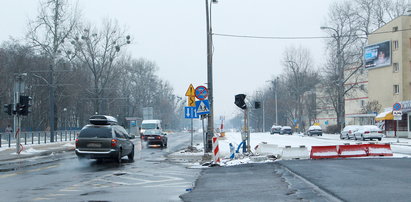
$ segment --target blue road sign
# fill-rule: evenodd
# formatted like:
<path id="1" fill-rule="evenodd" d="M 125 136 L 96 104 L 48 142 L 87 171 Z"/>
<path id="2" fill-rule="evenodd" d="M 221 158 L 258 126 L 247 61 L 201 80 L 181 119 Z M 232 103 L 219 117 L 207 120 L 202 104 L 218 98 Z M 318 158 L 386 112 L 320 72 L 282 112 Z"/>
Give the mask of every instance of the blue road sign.
<path id="1" fill-rule="evenodd" d="M 397 111 L 401 110 L 401 106 L 402 107 L 400 103 L 395 103 L 393 106 L 393 110 Z"/>
<path id="2" fill-rule="evenodd" d="M 192 119 L 199 118 L 199 114 L 197 114 L 196 109 L 196 107 L 185 107 L 185 118 L 188 119 Z"/>
<path id="3" fill-rule="evenodd" d="M 209 101 L 207 100 L 199 100 L 201 101 L 196 101 L 196 111 L 198 115 L 209 114 L 210 112 L 210 108 Z"/>
<path id="4" fill-rule="evenodd" d="M 198 86 L 195 90 L 195 95 L 197 99 L 202 100 L 206 99 L 208 96 L 208 89 L 204 86 Z"/>

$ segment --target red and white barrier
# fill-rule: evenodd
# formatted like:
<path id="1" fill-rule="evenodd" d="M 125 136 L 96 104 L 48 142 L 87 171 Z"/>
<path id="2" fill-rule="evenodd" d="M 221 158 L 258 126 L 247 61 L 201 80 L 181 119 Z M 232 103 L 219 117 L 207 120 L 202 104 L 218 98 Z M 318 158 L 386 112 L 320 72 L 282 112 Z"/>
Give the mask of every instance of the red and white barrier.
<path id="1" fill-rule="evenodd" d="M 389 144 L 359 144 L 355 145 L 345 145 L 323 146 L 312 146 L 310 157 L 312 159 L 334 158 L 338 158 L 340 157 L 344 158 L 351 157 L 355 157 L 378 156 L 393 156 L 393 153 Z"/>
<path id="2" fill-rule="evenodd" d="M 337 146 L 312 146 L 310 154 L 310 158 L 313 159 L 334 158 L 338 158 L 339 156 L 337 148 Z"/>
<path id="3" fill-rule="evenodd" d="M 362 144 L 358 144 L 360 145 L 339 145 L 338 148 L 338 152 L 340 157 L 363 157 L 367 156 L 367 146 Z"/>
<path id="4" fill-rule="evenodd" d="M 393 156 L 393 153 L 391 149 L 390 144 L 367 144 L 367 152 L 368 156 Z"/>
<path id="5" fill-rule="evenodd" d="M 219 164 L 220 162 L 220 157 L 219 150 L 218 139 L 217 137 L 213 137 L 212 139 L 212 143 L 213 149 L 212 148 L 213 154 L 213 161 L 215 164 Z"/>

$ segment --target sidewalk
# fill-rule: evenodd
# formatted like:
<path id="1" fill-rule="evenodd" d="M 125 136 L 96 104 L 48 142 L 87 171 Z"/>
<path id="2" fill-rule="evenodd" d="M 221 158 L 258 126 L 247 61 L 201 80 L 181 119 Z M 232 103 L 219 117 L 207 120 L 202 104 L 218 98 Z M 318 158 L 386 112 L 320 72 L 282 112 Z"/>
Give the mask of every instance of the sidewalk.
<path id="1" fill-rule="evenodd" d="M 36 165 L 45 163 L 50 162 L 55 160 L 55 158 L 49 158 L 47 156 L 53 155 L 63 152 L 70 151 L 74 151 L 75 147 L 74 140 L 72 141 L 59 142 L 43 144 L 23 145 L 23 151 L 19 154 L 16 153 L 16 149 L 15 145 L 11 147 L 0 147 L 0 172 L 10 171 L 18 168 Z M 41 158 L 46 156 L 47 158 Z"/>

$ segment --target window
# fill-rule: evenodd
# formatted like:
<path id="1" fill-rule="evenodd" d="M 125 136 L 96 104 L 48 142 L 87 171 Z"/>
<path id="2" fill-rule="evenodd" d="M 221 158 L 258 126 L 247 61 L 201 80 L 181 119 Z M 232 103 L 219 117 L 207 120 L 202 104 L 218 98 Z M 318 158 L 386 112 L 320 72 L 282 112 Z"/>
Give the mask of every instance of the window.
<path id="1" fill-rule="evenodd" d="M 394 90 L 393 88 L 394 94 L 399 94 L 399 85 L 394 85 Z"/>
<path id="2" fill-rule="evenodd" d="M 361 84 L 360 87 L 361 91 L 362 90 L 366 89 L 364 88 L 364 84 Z M 363 106 L 363 105 L 362 104 L 362 106 Z"/>
<path id="3" fill-rule="evenodd" d="M 399 47 L 399 45 L 398 40 L 394 40 L 396 41 L 393 41 L 393 50 L 397 50 Z"/>
<path id="4" fill-rule="evenodd" d="M 399 64 L 397 63 L 393 63 L 393 72 L 398 72 L 399 70 Z"/>
<path id="5" fill-rule="evenodd" d="M 365 101 L 363 100 L 361 100 L 361 107 L 364 107 L 365 105 Z"/>
<path id="6" fill-rule="evenodd" d="M 394 32 L 398 31 L 398 26 L 396 26 L 392 28 L 393 33 Z"/>

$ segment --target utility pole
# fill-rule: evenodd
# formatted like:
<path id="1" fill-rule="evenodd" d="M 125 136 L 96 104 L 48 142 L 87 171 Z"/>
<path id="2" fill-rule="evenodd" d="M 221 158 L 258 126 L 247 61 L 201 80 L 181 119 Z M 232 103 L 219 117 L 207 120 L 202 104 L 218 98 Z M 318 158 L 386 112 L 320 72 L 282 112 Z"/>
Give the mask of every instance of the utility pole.
<path id="1" fill-rule="evenodd" d="M 212 138 L 214 135 L 214 126 L 213 99 L 213 93 L 212 62 L 212 47 L 211 43 L 212 43 L 211 27 L 210 23 L 209 4 L 209 0 L 205 0 L 206 6 L 206 13 L 207 45 L 207 82 L 209 93 L 208 98 L 210 106 L 210 112 L 208 116 L 208 122 L 207 133 L 206 137 L 207 143 L 206 148 L 205 146 L 207 152 L 211 152 L 212 148 Z"/>
<path id="2" fill-rule="evenodd" d="M 49 98 L 50 120 L 50 142 L 54 142 L 54 133 L 55 127 L 54 129 L 55 113 L 55 109 L 54 90 L 54 80 L 53 78 L 54 74 L 53 69 L 53 65 L 50 65 L 49 78 Z M 55 64 L 54 62 L 54 58 L 53 61 L 54 65 Z"/>

